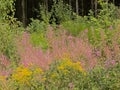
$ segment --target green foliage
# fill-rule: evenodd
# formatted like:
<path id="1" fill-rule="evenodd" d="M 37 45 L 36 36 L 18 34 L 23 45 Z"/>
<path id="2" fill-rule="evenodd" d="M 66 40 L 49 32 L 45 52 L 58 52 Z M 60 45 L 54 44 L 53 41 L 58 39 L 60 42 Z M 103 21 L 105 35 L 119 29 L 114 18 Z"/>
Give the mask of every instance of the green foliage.
<path id="1" fill-rule="evenodd" d="M 46 8 L 43 6 L 41 6 L 40 17 L 42 18 L 39 20 L 35 19 L 37 20 L 32 19 L 32 21 L 29 25 L 27 29 L 30 34 L 30 39 L 32 44 L 36 47 L 40 47 L 44 50 L 43 51 L 48 49 L 48 50 L 47 54 L 46 53 L 46 52 L 40 55 L 48 55 L 49 56 L 45 56 L 46 58 L 50 60 L 54 59 L 54 53 L 60 53 L 60 51 L 58 50 L 52 54 L 49 52 L 52 52 L 52 48 L 56 47 L 56 41 L 54 47 L 49 47 L 48 42 L 45 36 L 46 34 L 47 26 L 50 22 L 53 23 L 59 23 L 73 35 L 76 36 L 79 34 L 81 37 L 85 35 L 88 37 L 84 37 L 82 38 L 90 41 L 86 43 L 92 42 L 92 44 L 90 48 L 102 47 L 102 48 L 99 48 L 103 55 L 99 56 L 96 56 L 91 59 L 96 59 L 97 64 L 94 68 L 87 70 L 85 66 L 86 66 L 84 62 L 87 59 L 83 58 L 82 57 L 83 61 L 81 64 L 79 61 L 72 61 L 70 57 L 72 57 L 72 56 L 64 57 L 57 61 L 58 60 L 54 61 L 53 62 L 48 69 L 43 71 L 43 70 L 38 67 L 34 67 L 31 63 L 30 66 L 17 66 L 17 68 L 12 67 L 12 69 L 10 66 L 10 74 L 2 76 L 0 72 L 0 90 L 48 90 L 103 90 L 119 90 L 120 88 L 120 76 L 119 51 L 120 53 L 119 45 L 117 45 L 117 41 L 113 44 L 112 40 L 117 40 L 120 41 L 119 30 L 119 26 L 117 30 L 115 30 L 115 23 L 117 19 L 117 15 L 116 8 L 113 4 L 109 4 L 105 2 L 99 1 L 101 8 L 98 13 L 98 17 L 94 17 L 94 14 L 91 10 L 89 16 L 81 17 L 77 16 L 76 20 L 71 20 L 71 10 L 69 6 L 63 3 L 63 0 L 54 0 L 54 3 L 50 12 L 46 11 Z M 17 54 L 16 46 L 15 42 L 16 40 L 16 36 L 19 36 L 22 31 L 20 30 L 24 30 L 15 20 L 13 17 L 14 15 L 14 1 L 16 0 L 0 0 L 1 5 L 0 6 L 0 15 L 1 13 L 0 20 L 0 55 L 1 53 L 5 55 L 10 59 L 12 63 L 21 64 L 19 63 L 18 62 L 19 57 Z M 108 61 L 109 66 L 111 65 L 111 67 L 104 67 L 106 65 L 101 65 L 105 61 L 99 61 L 101 60 L 105 60 L 109 58 L 116 62 L 110 62 L 109 64 L 109 60 Z M 79 37 L 76 37 L 68 36 L 68 39 L 73 40 L 73 41 Z M 88 48 L 88 56 L 90 55 L 94 55 L 94 49 L 92 53 Z M 35 57 L 40 54 L 37 51 L 37 55 L 34 57 L 29 54 L 30 58 L 35 59 L 38 57 Z M 14 24 L 8 23 L 10 24 L 4 23 L 2 22 L 6 20 L 6 22 L 14 22 Z M 106 52 L 101 50 L 103 49 L 104 45 L 106 45 Z M 54 38 L 58 37 L 59 32 L 56 33 Z M 39 60 L 33 60 L 33 62 L 40 63 Z M 76 57 L 75 53 L 73 53 L 73 56 L 75 55 L 76 59 L 80 59 L 80 57 Z M 86 49 L 85 51 L 83 47 L 82 52 L 86 53 Z M 76 52 L 79 53 L 76 48 L 75 49 Z M 62 43 L 63 43 L 67 42 L 63 40 Z M 111 44 L 110 50 L 108 50 L 108 49 Z M 66 35 L 70 35 L 67 32 Z M 58 41 L 58 45 L 60 42 L 62 41 Z M 30 50 L 28 47 L 26 50 Z M 115 47 L 116 51 L 115 53 L 114 49 Z M 53 61 L 47 61 L 51 63 Z M 74 49 L 70 49 L 67 51 L 72 50 Z M 27 56 L 26 54 L 25 58 L 25 60 Z M 94 64 L 94 63 L 91 62 L 89 63 Z M 120 22 L 117 22 L 118 25 Z M 116 56 L 111 56 L 111 55 L 115 55 Z M 79 43 L 81 42 L 77 42 L 75 43 Z M 62 49 L 66 49 L 66 47 Z M 32 54 L 36 52 L 34 50 L 34 52 Z M 108 54 L 108 58 L 107 56 L 106 54 Z M 62 40 L 63 38 L 59 39 Z M 115 39 L 113 37 L 114 35 Z M 117 55 L 114 54 L 119 54 Z"/>
<path id="2" fill-rule="evenodd" d="M 51 13 L 52 21 L 49 22 L 55 22 L 59 24 L 62 22 L 66 21 L 71 19 L 71 15 L 72 11 L 70 6 L 64 3 L 63 4 L 63 0 L 53 0 L 54 4 L 53 4 L 51 12 L 52 14 Z"/>
<path id="3" fill-rule="evenodd" d="M 44 84 L 41 83 L 43 83 L 42 78 L 43 80 L 43 75 L 44 73 L 41 68 L 37 67 L 31 65 L 31 67 L 25 67 L 21 65 L 22 66 L 17 67 L 13 72 L 9 79 L 9 81 L 10 83 L 8 87 L 13 89 L 16 90 L 16 89 L 23 90 L 23 89 L 26 90 L 32 90 L 30 89 L 37 90 L 44 90 L 43 87 L 44 89 Z"/>
<path id="4" fill-rule="evenodd" d="M 39 12 L 38 18 L 39 17 L 41 22 L 42 21 L 43 21 L 47 24 L 51 23 L 49 24 L 53 23 L 51 24 L 61 24 L 63 22 L 71 19 L 72 10 L 70 6 L 67 4 L 63 3 L 63 0 L 60 0 L 56 1 L 58 0 L 53 0 L 53 4 L 51 10 L 48 11 L 46 8 L 47 7 L 43 4 L 40 5 L 40 8 L 38 12 Z"/>
<path id="5" fill-rule="evenodd" d="M 8 59 L 11 60 L 11 64 L 13 64 L 17 65 L 19 57 L 18 58 L 16 47 L 16 41 L 15 43 L 17 35 L 21 35 L 19 34 L 24 30 L 22 26 L 21 28 L 18 24 L 14 24 L 10 25 L 8 23 L 4 23 L 0 22 L 0 53 L 5 54 L 3 55 L 7 56 Z"/>
<path id="6" fill-rule="evenodd" d="M 49 24 L 49 21 L 51 16 L 51 12 L 48 12 L 45 6 L 46 5 L 40 5 L 40 8 L 38 12 L 39 12 L 38 18 L 39 17 L 41 21 L 46 22 L 44 23 Z"/>
<path id="7" fill-rule="evenodd" d="M 0 8 L 0 20 L 8 20 L 13 21 L 14 20 L 13 16 L 14 18 L 15 10 L 15 6 L 14 8 L 15 4 L 15 1 L 17 0 L 0 0 L 0 5 L 1 3 Z"/>
<path id="8" fill-rule="evenodd" d="M 92 90 L 102 90 L 100 89 L 105 90 L 119 90 L 120 86 L 119 81 L 120 83 L 120 80 L 116 78 L 119 78 L 120 72 L 119 73 L 120 67 L 120 65 L 117 65 L 113 67 L 108 69 L 101 68 L 101 67 L 93 69 L 91 73 L 90 71 L 89 77 L 90 79 L 90 83 L 93 87 L 92 86 Z"/>
<path id="9" fill-rule="evenodd" d="M 45 32 L 47 28 L 47 24 L 46 23 L 42 21 L 41 23 L 41 21 L 36 19 L 37 20 L 32 19 L 32 21 L 27 28 L 28 32 L 32 33 L 30 35 L 31 39 L 30 37 L 31 41 L 31 42 L 34 46 L 38 47 L 39 45 L 42 49 L 46 50 L 48 47 L 48 45 L 47 40 L 45 36 Z"/>
<path id="10" fill-rule="evenodd" d="M 97 11 L 99 11 L 97 16 L 95 18 L 94 13 L 94 12 L 90 10 L 89 16 L 80 17 L 78 16 L 76 20 L 73 20 L 65 22 L 62 23 L 62 26 L 73 35 L 77 36 L 81 34 L 79 33 L 85 33 L 86 31 L 86 34 L 89 40 L 93 45 L 97 47 L 100 46 L 101 46 L 102 42 L 102 38 L 104 38 L 106 42 L 106 43 L 110 43 L 113 36 L 114 30 L 113 30 L 115 27 L 116 26 L 118 17 L 116 16 L 118 16 L 117 13 L 118 15 L 117 9 L 114 5 L 110 3 L 102 2 L 99 1 L 99 3 L 101 7 L 102 8 Z"/>
<path id="11" fill-rule="evenodd" d="M 44 33 L 35 33 L 37 32 L 31 34 L 31 41 L 33 45 L 38 47 L 39 46 L 44 50 L 46 50 L 48 47 L 48 43 L 46 38 L 45 37 Z"/>
<path id="12" fill-rule="evenodd" d="M 87 25 L 87 17 L 86 16 L 84 17 L 77 17 L 77 19 L 75 20 L 70 20 L 62 23 L 62 26 L 73 35 L 76 36 L 80 34 L 80 32 L 84 31 L 84 30 L 89 28 L 90 27 L 88 23 Z"/>
<path id="13" fill-rule="evenodd" d="M 69 89 L 71 87 L 73 88 L 78 86 L 75 85 L 77 85 L 79 80 L 81 84 L 82 82 L 82 86 L 84 84 L 81 79 L 86 78 L 86 73 L 82 67 L 81 66 L 80 62 L 76 62 L 76 63 L 71 61 L 69 58 L 64 58 L 63 60 L 54 62 L 51 66 L 49 70 L 49 71 L 46 72 L 46 83 L 50 84 L 46 87 L 48 88 L 57 90 L 60 89 L 60 90 Z M 71 86 L 69 85 L 72 84 Z"/>
<path id="14" fill-rule="evenodd" d="M 90 10 L 89 16 L 90 20 L 90 22 L 88 22 L 92 25 L 91 26 L 97 27 L 96 28 L 100 27 L 101 28 L 106 29 L 110 26 L 112 25 L 113 26 L 115 24 L 116 20 L 118 17 L 117 7 L 115 7 L 115 5 L 111 3 L 103 2 L 100 0 L 99 1 L 99 3 L 101 7 L 102 8 L 97 11 L 99 11 L 97 17 L 94 17 L 94 12 Z"/>
<path id="15" fill-rule="evenodd" d="M 32 66 L 26 67 L 20 67 L 20 66 L 15 69 L 14 70 L 11 74 L 11 77 L 10 75 L 6 81 L 4 76 L 0 76 L 0 89 L 2 90 L 6 89 L 7 90 L 17 90 L 15 89 L 24 90 L 22 89 L 28 90 L 32 90 L 30 89 L 37 90 L 43 90 L 47 89 L 52 90 L 67 90 L 71 89 L 76 90 L 119 90 L 120 88 L 120 69 L 120 65 L 118 64 L 113 67 L 109 68 L 97 67 L 91 70 L 87 71 L 86 70 L 86 74 L 82 74 L 82 72 L 79 72 L 79 67 L 81 67 L 77 65 L 79 64 L 73 62 L 68 64 L 68 61 L 66 65 L 64 62 L 66 61 L 59 61 L 61 62 L 57 62 L 53 64 L 52 64 L 50 69 L 44 72 L 40 68 L 36 67 L 33 68 Z M 77 66 L 78 68 L 76 68 Z"/>
<path id="16" fill-rule="evenodd" d="M 4 53 L 6 55 L 8 55 L 6 56 L 13 58 L 11 57 L 14 53 L 15 46 L 14 48 L 13 44 L 14 38 L 13 39 L 14 35 L 14 31 L 12 31 L 10 26 L 8 24 L 2 23 L 4 24 L 0 23 L 0 52 Z"/>
<path id="17" fill-rule="evenodd" d="M 40 20 L 36 19 L 37 20 L 31 19 L 32 21 L 29 25 L 27 29 L 28 29 L 28 32 L 32 33 L 37 32 L 41 33 L 39 32 L 44 32 L 46 30 L 47 26 L 47 24 L 46 23 L 42 21 L 42 23 Z"/>

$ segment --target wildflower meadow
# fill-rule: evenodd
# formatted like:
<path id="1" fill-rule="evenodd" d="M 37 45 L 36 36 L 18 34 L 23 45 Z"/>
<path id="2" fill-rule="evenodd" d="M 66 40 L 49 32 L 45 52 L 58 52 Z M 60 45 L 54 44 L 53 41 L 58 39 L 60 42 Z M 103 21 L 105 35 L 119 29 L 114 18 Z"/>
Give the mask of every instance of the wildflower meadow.
<path id="1" fill-rule="evenodd" d="M 11 13 L 1 12 L 4 8 L 0 6 L 0 66 L 0 90 L 120 90 L 120 16 L 119 9 L 112 4 L 105 3 L 99 0 L 100 9 L 96 17 L 94 11 L 89 11 L 89 15 L 84 16 L 80 16 L 76 14 L 72 11 L 67 8 L 71 8 L 63 4 L 58 0 L 59 3 L 53 4 L 52 11 L 43 13 L 45 11 L 39 12 L 42 18 L 36 19 L 32 18 L 30 23 L 26 27 L 20 22 L 15 19 L 12 15 L 12 11 L 14 11 L 14 7 L 11 7 Z M 54 12 L 59 22 L 60 23 L 56 23 L 54 16 L 48 17 Z M 4 14 L 6 16 L 3 18 Z M 108 6 L 109 8 L 105 8 Z M 70 17 L 70 13 L 72 14 Z"/>

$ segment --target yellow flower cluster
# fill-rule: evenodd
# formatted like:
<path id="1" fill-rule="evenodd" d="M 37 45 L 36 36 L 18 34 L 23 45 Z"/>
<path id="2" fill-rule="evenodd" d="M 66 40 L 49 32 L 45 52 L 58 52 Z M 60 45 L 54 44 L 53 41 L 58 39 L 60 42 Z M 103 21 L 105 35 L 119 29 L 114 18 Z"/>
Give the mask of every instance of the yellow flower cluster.
<path id="1" fill-rule="evenodd" d="M 36 69 L 32 72 L 35 74 L 43 74 L 43 70 L 40 68 L 34 68 Z"/>
<path id="2" fill-rule="evenodd" d="M 59 66 L 56 68 L 59 70 L 64 71 L 65 74 L 69 73 L 69 72 L 68 68 L 74 71 L 76 71 L 81 72 L 85 74 L 85 71 L 82 67 L 80 62 L 72 62 L 71 59 L 66 57 L 67 58 L 63 58 L 63 60 Z"/>
<path id="3" fill-rule="evenodd" d="M 66 77 L 70 77 L 72 75 L 70 74 L 75 75 L 77 74 L 75 73 L 80 73 L 84 75 L 86 75 L 86 73 L 84 69 L 82 67 L 80 62 L 74 62 L 70 60 L 72 59 L 65 57 L 61 60 L 63 61 L 60 61 L 60 62 L 57 66 L 56 68 L 57 72 L 55 71 L 52 72 L 50 77 L 53 79 L 58 80 L 59 78 L 60 76 L 61 78 L 61 75 Z M 59 73 L 58 74 L 58 72 L 59 72 Z"/>
<path id="4" fill-rule="evenodd" d="M 28 70 L 30 69 L 25 67 L 19 66 L 21 67 L 16 68 L 15 72 L 12 74 L 12 79 L 13 79 L 18 82 L 21 83 L 27 83 L 27 85 L 30 79 L 31 79 L 30 76 L 32 75 L 32 71 Z"/>
<path id="5" fill-rule="evenodd" d="M 21 84 L 29 84 L 30 80 L 31 80 L 33 75 L 38 74 L 39 74 L 43 73 L 42 69 L 38 68 L 36 68 L 33 70 L 29 69 L 31 68 L 21 66 L 17 68 L 16 68 L 12 75 L 12 79 L 16 81 Z"/>

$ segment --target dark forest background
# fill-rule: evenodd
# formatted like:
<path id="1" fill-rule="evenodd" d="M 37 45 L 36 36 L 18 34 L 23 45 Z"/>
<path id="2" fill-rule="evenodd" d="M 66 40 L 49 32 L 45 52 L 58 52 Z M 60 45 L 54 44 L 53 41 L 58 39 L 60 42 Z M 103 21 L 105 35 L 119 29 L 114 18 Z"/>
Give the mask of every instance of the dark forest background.
<path id="1" fill-rule="evenodd" d="M 40 5 L 44 5 L 45 6 L 47 11 L 50 11 L 55 0 L 16 0 L 16 8 L 15 17 L 19 19 L 18 20 L 23 22 L 24 24 L 28 24 L 30 22 L 30 18 L 37 18 L 38 14 L 37 10 L 41 9 L 40 8 Z M 94 11 L 95 16 L 97 15 L 98 11 L 97 11 L 100 7 L 99 3 L 98 5 L 98 0 L 63 0 L 63 3 L 67 4 L 71 6 L 72 10 L 73 11 L 78 15 L 85 16 L 83 15 L 88 15 L 89 11 L 90 10 Z M 120 4 L 120 0 L 104 0 L 104 1 L 109 3 L 113 3 L 117 6 L 119 6 Z M 56 0 L 57 2 L 62 0 Z"/>

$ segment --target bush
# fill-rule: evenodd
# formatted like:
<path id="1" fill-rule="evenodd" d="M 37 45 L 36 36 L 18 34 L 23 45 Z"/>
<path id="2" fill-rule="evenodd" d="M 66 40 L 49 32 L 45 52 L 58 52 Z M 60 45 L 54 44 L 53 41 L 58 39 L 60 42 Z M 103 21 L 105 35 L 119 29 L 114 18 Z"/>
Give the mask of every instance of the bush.
<path id="1" fill-rule="evenodd" d="M 89 76 L 91 81 L 89 82 L 91 83 L 93 87 L 91 88 L 98 90 L 100 89 L 105 90 L 112 90 L 116 89 L 114 90 L 119 90 L 120 86 L 119 84 L 120 80 L 118 79 L 116 78 L 118 78 L 120 73 L 119 70 L 120 70 L 119 65 L 117 65 L 113 67 L 108 69 L 102 68 L 101 67 L 93 69 L 90 73 Z"/>
<path id="2" fill-rule="evenodd" d="M 89 16 L 90 22 L 88 23 L 92 24 L 90 25 L 96 28 L 101 27 L 99 28 L 106 29 L 111 26 L 114 26 L 116 22 L 116 21 L 118 18 L 118 14 L 117 10 L 118 12 L 117 6 L 116 8 L 114 4 L 106 3 L 108 2 L 103 2 L 100 0 L 99 1 L 99 3 L 101 7 L 102 8 L 97 11 L 99 11 L 97 16 L 95 18 L 94 16 L 94 12 L 90 10 Z"/>
<path id="3" fill-rule="evenodd" d="M 31 19 L 32 21 L 27 28 L 27 31 L 31 33 L 37 32 L 38 33 L 42 32 L 40 33 L 42 33 L 46 31 L 47 25 L 46 23 L 39 21 L 41 20 L 35 19 L 37 20 Z"/>
<path id="4" fill-rule="evenodd" d="M 42 84 L 44 80 L 42 79 L 44 79 L 43 76 L 44 73 L 42 69 L 38 67 L 31 65 L 29 67 L 25 67 L 21 65 L 22 66 L 20 66 L 15 69 L 14 70 L 8 80 L 12 83 L 9 84 L 9 88 L 20 89 L 18 90 L 27 89 L 27 90 L 34 89 L 36 90 L 43 89 L 43 84 Z"/>
<path id="5" fill-rule="evenodd" d="M 45 81 L 48 85 L 47 84 L 46 88 L 53 89 L 62 89 L 60 90 L 64 89 L 75 88 L 77 83 L 77 81 L 79 81 L 80 79 L 80 82 L 82 77 L 83 79 L 86 75 L 86 72 L 85 71 L 82 67 L 80 62 L 73 62 L 67 57 L 65 58 L 62 59 L 64 60 L 60 60 L 59 62 L 59 60 L 53 63 L 50 68 L 49 71 L 46 72 L 46 81 Z"/>
<path id="6" fill-rule="evenodd" d="M 73 20 L 75 21 L 72 20 L 68 21 L 62 23 L 62 26 L 71 34 L 75 36 L 77 36 L 86 29 L 89 28 L 83 20 L 82 22 L 82 18 L 78 20 L 80 20 L 81 21 L 76 20 L 78 21 Z"/>
<path id="7" fill-rule="evenodd" d="M 61 24 L 63 22 L 71 19 L 71 15 L 72 11 L 70 6 L 64 3 L 63 4 L 63 0 L 60 0 L 56 1 L 58 0 L 53 0 L 54 3 L 51 10 L 51 17 L 50 22 L 53 22 L 54 24 L 54 22 L 58 24 Z"/>
<path id="8" fill-rule="evenodd" d="M 0 53 L 2 53 L 7 56 L 10 60 L 17 61 L 16 59 L 17 59 L 15 43 L 15 38 L 18 33 L 19 32 L 14 29 L 17 29 L 5 23 L 0 23 Z"/>
<path id="9" fill-rule="evenodd" d="M 3 20 L 4 22 L 10 22 L 10 23 L 14 21 L 15 7 L 15 0 L 0 0 L 1 5 L 0 6 L 0 20 Z M 6 20 L 7 20 L 8 21 L 6 21 Z"/>
<path id="10" fill-rule="evenodd" d="M 34 32 L 36 33 L 32 33 L 30 36 L 31 40 L 31 43 L 36 47 L 40 47 L 44 50 L 46 50 L 47 49 L 49 45 L 48 46 L 48 42 L 44 34 L 45 33 L 40 33 Z"/>
<path id="11" fill-rule="evenodd" d="M 67 4 L 63 3 L 63 0 L 53 0 L 53 4 L 51 8 L 50 7 L 48 11 L 45 6 L 41 4 L 40 5 L 40 9 L 36 11 L 40 12 L 39 13 L 38 18 L 39 16 L 40 21 L 42 21 L 46 23 L 47 24 L 60 24 L 65 21 L 70 20 L 72 17 L 72 11 L 71 6 L 70 6 Z"/>

